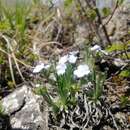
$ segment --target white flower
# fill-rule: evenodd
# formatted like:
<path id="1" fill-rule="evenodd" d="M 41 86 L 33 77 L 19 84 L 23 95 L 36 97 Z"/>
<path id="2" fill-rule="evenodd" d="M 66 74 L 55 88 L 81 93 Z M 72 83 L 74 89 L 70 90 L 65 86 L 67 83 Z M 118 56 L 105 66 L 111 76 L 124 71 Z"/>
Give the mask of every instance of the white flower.
<path id="1" fill-rule="evenodd" d="M 38 88 L 41 86 L 40 84 L 36 84 L 35 87 Z"/>
<path id="2" fill-rule="evenodd" d="M 78 53 L 76 52 L 72 53 L 74 52 L 70 53 L 66 55 L 65 55 L 59 59 L 58 65 L 56 66 L 57 74 L 60 75 L 64 74 L 67 68 L 66 63 L 68 62 L 74 64 L 76 62 L 77 58 L 77 56 L 74 56 Z"/>
<path id="3" fill-rule="evenodd" d="M 65 72 L 67 68 L 66 64 L 59 64 L 56 66 L 57 74 L 59 75 L 63 75 Z"/>
<path id="4" fill-rule="evenodd" d="M 76 62 L 77 58 L 77 57 L 73 55 L 69 55 L 68 60 L 68 62 L 74 64 Z"/>
<path id="5" fill-rule="evenodd" d="M 44 63 L 40 63 L 34 67 L 33 72 L 34 73 L 39 73 L 43 68 L 44 70 Z"/>
<path id="6" fill-rule="evenodd" d="M 50 68 L 51 65 L 47 64 L 45 64 L 44 66 L 44 70 L 45 68 L 46 70 Z"/>
<path id="7" fill-rule="evenodd" d="M 96 45 L 90 48 L 92 49 L 89 50 L 94 51 L 100 51 L 101 49 L 102 48 L 98 45 Z"/>
<path id="8" fill-rule="evenodd" d="M 101 49 L 102 48 L 98 45 L 96 45 L 90 48 L 92 49 L 89 50 L 94 51 L 99 52 L 99 51 L 104 54 L 107 55 L 108 55 L 108 52 L 105 51 Z"/>
<path id="9" fill-rule="evenodd" d="M 73 54 L 71 52 L 68 56 L 68 54 L 60 58 L 58 64 L 65 64 L 67 62 L 72 63 L 72 64 L 76 62 L 77 58 L 78 57 Z"/>
<path id="10" fill-rule="evenodd" d="M 68 55 L 66 55 L 62 57 L 59 59 L 59 64 L 65 64 L 68 60 Z"/>
<path id="11" fill-rule="evenodd" d="M 90 72 L 89 67 L 86 65 L 79 65 L 77 69 L 77 70 L 74 71 L 74 75 L 78 77 L 79 78 L 85 77 L 84 76 L 89 74 Z"/>
<path id="12" fill-rule="evenodd" d="M 44 64 L 44 63 L 40 61 L 34 68 L 33 71 L 33 73 L 39 73 L 42 69 L 46 69 L 46 70 L 51 66 L 48 64 Z"/>
<path id="13" fill-rule="evenodd" d="M 69 52 L 70 55 L 76 55 L 80 52 L 78 50 L 76 51 Z"/>

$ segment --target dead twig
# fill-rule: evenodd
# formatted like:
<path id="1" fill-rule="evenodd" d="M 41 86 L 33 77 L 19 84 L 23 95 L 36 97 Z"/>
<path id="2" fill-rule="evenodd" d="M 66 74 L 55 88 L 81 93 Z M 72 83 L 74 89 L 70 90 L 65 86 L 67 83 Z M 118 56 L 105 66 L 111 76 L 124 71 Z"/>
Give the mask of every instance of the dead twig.
<path id="1" fill-rule="evenodd" d="M 92 2 L 93 2 L 93 6 L 89 2 L 88 0 L 85 0 L 86 3 L 90 9 L 94 10 L 95 11 L 98 18 L 98 23 L 99 23 L 99 25 L 101 25 L 101 27 L 103 29 L 103 32 L 104 32 L 106 39 L 109 45 L 112 45 L 110 38 L 109 37 L 108 33 L 107 33 L 107 30 L 104 24 L 103 24 L 102 19 L 98 8 L 96 7 L 96 2 L 93 0 Z M 93 7 L 94 6 L 94 7 Z"/>
<path id="2" fill-rule="evenodd" d="M 30 65 L 28 65 L 22 61 L 16 58 L 16 61 L 28 68 L 32 68 L 30 69 L 34 68 Z M 1 48 L 0 47 L 0 51 L 5 54 L 12 58 L 13 58 L 12 55 L 7 52 Z"/>
<path id="3" fill-rule="evenodd" d="M 8 51 L 8 54 L 11 50 L 11 54 L 14 61 L 17 69 L 22 80 L 25 81 L 21 71 L 20 70 L 19 66 L 16 59 L 13 48 L 12 49 L 11 43 L 10 43 L 8 38 L 6 36 L 2 35 L 2 38 L 6 41 L 8 49 L 7 47 Z M 8 56 L 9 57 L 9 61 L 11 73 L 13 82 L 16 84 L 14 81 L 15 81 L 13 71 L 11 58 Z M 12 41 L 17 42 L 15 40 Z M 15 44 L 17 44 L 16 42 Z"/>
<path id="4" fill-rule="evenodd" d="M 119 129 L 116 122 L 114 117 L 110 110 L 107 111 L 109 111 L 109 115 L 112 117 L 113 123 L 116 129 L 116 130 L 120 130 Z"/>
<path id="5" fill-rule="evenodd" d="M 118 7 L 119 1 L 117 0 L 114 10 L 112 11 L 111 15 L 107 21 L 104 25 L 104 26 L 108 24 L 114 15 Z"/>

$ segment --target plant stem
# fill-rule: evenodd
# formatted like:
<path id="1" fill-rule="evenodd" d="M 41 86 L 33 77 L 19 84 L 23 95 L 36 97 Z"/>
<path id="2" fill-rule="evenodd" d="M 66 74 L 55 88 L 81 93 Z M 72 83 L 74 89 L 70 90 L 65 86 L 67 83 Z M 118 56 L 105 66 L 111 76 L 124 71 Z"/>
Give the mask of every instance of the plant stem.
<path id="1" fill-rule="evenodd" d="M 104 33 L 107 41 L 109 45 L 112 45 L 110 39 L 108 35 L 107 30 L 105 26 L 102 22 L 101 16 L 99 12 L 98 8 L 95 8 L 95 11 L 97 15 L 99 24 L 101 25 Z"/>

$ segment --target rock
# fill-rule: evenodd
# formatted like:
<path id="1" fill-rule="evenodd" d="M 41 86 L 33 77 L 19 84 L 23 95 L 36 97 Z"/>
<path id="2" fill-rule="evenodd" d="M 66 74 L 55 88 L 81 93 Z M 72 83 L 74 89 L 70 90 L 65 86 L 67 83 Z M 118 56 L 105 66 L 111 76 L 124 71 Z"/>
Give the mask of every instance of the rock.
<path id="1" fill-rule="evenodd" d="M 124 113 L 120 112 L 119 112 L 115 114 L 115 118 L 118 120 L 120 121 L 118 122 L 124 123 L 124 122 L 126 119 L 126 115 Z"/>
<path id="2" fill-rule="evenodd" d="M 114 129 L 109 126 L 105 126 L 104 125 L 103 130 L 116 130 Z"/>
<path id="3" fill-rule="evenodd" d="M 128 127 L 127 117 L 127 113 L 119 112 L 118 111 L 115 115 L 115 119 L 118 123 L 119 125 L 120 126 L 126 130 L 128 130 L 129 125 Z"/>
<path id="4" fill-rule="evenodd" d="M 123 5 L 117 9 L 109 23 L 108 23 L 106 27 L 111 40 L 113 41 L 111 42 L 118 41 L 119 41 L 127 35 L 130 28 L 129 24 L 128 23 L 130 20 L 130 11 L 129 7 L 125 4 L 126 5 Z M 105 21 L 104 24 L 107 20 L 107 19 L 103 20 Z"/>
<path id="5" fill-rule="evenodd" d="M 75 41 L 75 45 L 76 45 L 81 49 L 83 49 L 85 44 L 86 44 L 88 38 L 90 38 L 90 36 L 93 36 L 91 29 L 88 23 L 84 22 L 79 24 L 78 24 L 76 28 Z"/>
<path id="6" fill-rule="evenodd" d="M 66 129 L 58 127 L 53 127 L 55 128 L 51 128 L 48 130 L 66 130 Z M 92 130 L 92 127 L 88 128 L 84 128 L 84 130 Z"/>
<path id="7" fill-rule="evenodd" d="M 12 93 L 6 97 L 2 100 L 2 105 L 4 109 L 4 113 L 10 115 L 10 122 L 12 129 L 17 129 L 34 130 L 47 130 L 48 128 L 48 119 L 47 106 L 45 102 L 43 102 L 43 98 L 40 96 L 35 95 L 28 86 L 25 85 L 17 89 Z M 42 108 L 44 109 L 41 109 L 41 104 L 43 104 Z"/>
<path id="8" fill-rule="evenodd" d="M 23 88 L 18 89 L 14 92 L 8 96 L 6 97 L 2 100 L 2 104 L 4 108 L 4 113 L 8 115 L 10 115 L 14 112 L 20 109 L 24 103 L 25 101 L 25 97 L 27 92 L 27 88 L 25 87 L 21 87 Z"/>
<path id="9" fill-rule="evenodd" d="M 116 28 L 115 22 L 114 24 L 112 21 L 110 21 L 108 26 L 107 27 L 107 31 L 109 36 L 113 36 L 115 32 Z M 109 28 L 109 26 L 110 26 L 110 27 Z"/>

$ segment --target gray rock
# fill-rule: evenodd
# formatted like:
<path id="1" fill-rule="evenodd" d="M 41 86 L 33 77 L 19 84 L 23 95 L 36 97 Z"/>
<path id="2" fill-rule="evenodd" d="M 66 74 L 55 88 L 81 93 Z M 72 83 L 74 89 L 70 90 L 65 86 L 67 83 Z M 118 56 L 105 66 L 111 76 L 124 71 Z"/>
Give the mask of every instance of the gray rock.
<path id="1" fill-rule="evenodd" d="M 129 5 L 125 5 L 127 4 L 123 5 L 119 8 L 117 9 L 111 20 L 107 25 L 106 28 L 107 26 L 107 30 L 110 37 L 113 42 L 115 41 L 119 41 L 127 35 L 129 30 L 130 30 L 130 25 L 128 25 L 128 21 L 130 21 L 130 5 L 128 4 Z"/>
<path id="2" fill-rule="evenodd" d="M 75 45 L 76 45 L 81 49 L 83 49 L 85 44 L 86 43 L 88 38 L 89 38 L 90 35 L 92 35 L 91 29 L 88 23 L 84 22 L 79 24 L 78 24 L 76 28 L 75 41 Z"/>
<path id="3" fill-rule="evenodd" d="M 34 94 L 30 88 L 25 85 L 20 88 L 16 89 L 13 93 L 9 95 L 2 100 L 2 104 L 4 109 L 5 114 L 11 115 L 10 116 L 10 122 L 12 129 L 17 129 L 34 130 L 47 130 L 48 128 L 48 119 L 47 106 L 45 102 L 43 102 L 43 98 Z M 43 104 L 42 108 L 41 105 L 41 104 Z"/>
<path id="4" fill-rule="evenodd" d="M 114 129 L 109 126 L 105 126 L 104 125 L 103 130 L 116 130 Z"/>

